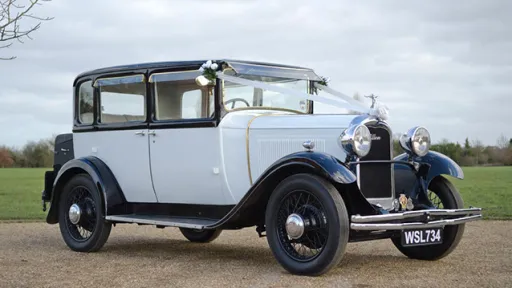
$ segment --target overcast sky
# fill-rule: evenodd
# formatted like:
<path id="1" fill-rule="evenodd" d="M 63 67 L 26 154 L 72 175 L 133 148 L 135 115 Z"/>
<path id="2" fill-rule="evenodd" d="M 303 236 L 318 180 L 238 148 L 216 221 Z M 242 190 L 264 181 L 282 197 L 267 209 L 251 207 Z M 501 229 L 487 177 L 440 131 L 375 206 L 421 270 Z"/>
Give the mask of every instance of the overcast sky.
<path id="1" fill-rule="evenodd" d="M 0 144 L 22 146 L 26 141 L 72 131 L 72 83 L 75 76 L 84 71 L 106 66 L 143 62 L 227 58 L 274 62 L 311 67 L 320 75 L 330 76 L 332 87 L 349 95 L 357 92 L 362 95 L 375 94 L 390 108 L 390 122 L 395 132 L 402 132 L 415 125 L 422 125 L 428 128 L 435 143 L 443 138 L 462 143 L 466 136 L 493 145 L 502 132 L 507 138 L 512 137 L 512 124 L 510 120 L 512 99 L 512 1 L 479 0 L 475 1 L 298 1 L 227 1 L 104 0 L 82 1 L 55 0 L 38 7 L 34 13 L 41 16 L 54 16 L 54 20 L 47 22 L 23 44 L 15 44 L 9 49 L 0 49 L 0 56 L 18 56 L 16 60 L 0 62 Z"/>

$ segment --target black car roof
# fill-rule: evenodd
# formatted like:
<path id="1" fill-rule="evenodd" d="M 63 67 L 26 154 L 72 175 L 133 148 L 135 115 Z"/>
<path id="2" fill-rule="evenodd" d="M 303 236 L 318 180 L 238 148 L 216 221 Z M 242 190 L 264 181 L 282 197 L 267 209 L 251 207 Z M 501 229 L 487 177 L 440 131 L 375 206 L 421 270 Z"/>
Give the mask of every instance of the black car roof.
<path id="1" fill-rule="evenodd" d="M 122 72 L 141 69 L 149 69 L 170 68 L 192 66 L 196 66 L 198 67 L 204 63 L 209 60 L 189 60 L 185 61 L 175 61 L 153 62 L 142 63 L 113 66 L 100 68 L 84 72 L 75 77 L 74 85 L 77 80 L 83 77 L 88 76 L 107 73 L 111 73 Z M 312 69 L 304 67 L 272 63 L 252 61 L 241 60 L 223 59 L 211 59 L 217 62 L 223 61 L 228 62 L 234 62 L 244 64 L 248 64 L 282 68 L 288 68 L 306 70 L 313 71 Z"/>

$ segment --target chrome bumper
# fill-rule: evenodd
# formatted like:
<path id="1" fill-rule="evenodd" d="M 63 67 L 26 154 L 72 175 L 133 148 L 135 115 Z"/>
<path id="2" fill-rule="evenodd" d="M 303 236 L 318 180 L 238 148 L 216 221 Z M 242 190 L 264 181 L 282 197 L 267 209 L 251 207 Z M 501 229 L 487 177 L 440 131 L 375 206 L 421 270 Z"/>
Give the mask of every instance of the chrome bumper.
<path id="1" fill-rule="evenodd" d="M 354 230 L 394 230 L 415 229 L 441 227 L 448 225 L 456 225 L 465 223 L 467 222 L 482 219 L 481 208 L 470 208 L 468 209 L 440 209 L 424 210 L 410 211 L 399 213 L 391 213 L 387 214 L 366 216 L 354 215 L 351 218 L 350 228 Z M 413 218 L 420 218 L 420 221 L 412 222 L 400 222 L 403 220 L 407 220 Z M 430 221 L 432 216 L 436 217 L 451 217 L 451 218 Z M 460 217 L 452 218 L 455 216 L 462 216 Z"/>

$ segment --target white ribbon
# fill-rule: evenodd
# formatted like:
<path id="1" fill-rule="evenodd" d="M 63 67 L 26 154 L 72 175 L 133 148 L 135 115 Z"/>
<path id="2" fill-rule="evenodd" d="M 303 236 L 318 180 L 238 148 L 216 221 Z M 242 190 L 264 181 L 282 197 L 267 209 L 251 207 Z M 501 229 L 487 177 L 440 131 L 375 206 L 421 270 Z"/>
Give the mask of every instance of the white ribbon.
<path id="1" fill-rule="evenodd" d="M 353 106 L 357 107 L 365 111 L 364 113 L 368 113 L 368 108 L 366 107 L 361 103 L 357 101 L 351 97 L 344 94 L 329 87 L 320 84 L 315 82 L 314 86 L 330 94 L 338 97 L 344 100 Z"/>
<path id="2" fill-rule="evenodd" d="M 243 85 L 250 86 L 267 90 L 288 95 L 291 95 L 303 99 L 319 102 L 330 105 L 336 106 L 336 107 L 348 109 L 366 114 L 369 112 L 369 109 L 361 105 L 361 104 L 347 96 L 346 96 L 341 93 L 334 90 L 330 89 L 330 93 L 340 98 L 335 100 L 328 98 L 310 94 L 286 88 L 276 86 L 257 81 L 250 80 L 232 76 L 227 75 L 217 71 L 217 77 L 224 80 Z M 329 92 L 323 89 L 328 88 L 322 85 L 318 85 L 319 88 L 329 93 Z"/>

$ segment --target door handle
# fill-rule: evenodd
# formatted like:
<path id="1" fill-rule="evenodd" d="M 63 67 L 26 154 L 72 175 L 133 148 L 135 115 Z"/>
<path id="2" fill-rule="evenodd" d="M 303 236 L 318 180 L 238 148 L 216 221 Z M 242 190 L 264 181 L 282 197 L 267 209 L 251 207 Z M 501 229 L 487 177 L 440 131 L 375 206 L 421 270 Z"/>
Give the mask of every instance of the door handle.
<path id="1" fill-rule="evenodd" d="M 139 135 L 144 136 L 145 134 L 145 132 L 143 131 L 139 131 L 135 133 L 135 135 Z"/>
<path id="2" fill-rule="evenodd" d="M 157 133 L 153 130 L 154 131 L 150 131 L 149 130 L 148 135 L 152 135 L 155 136 L 156 134 Z"/>

